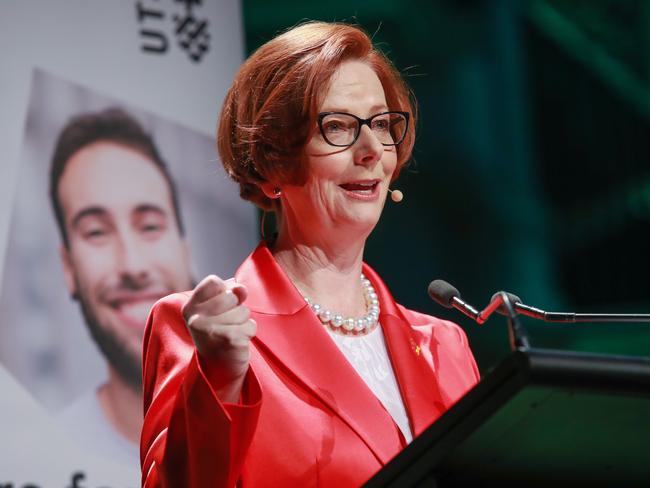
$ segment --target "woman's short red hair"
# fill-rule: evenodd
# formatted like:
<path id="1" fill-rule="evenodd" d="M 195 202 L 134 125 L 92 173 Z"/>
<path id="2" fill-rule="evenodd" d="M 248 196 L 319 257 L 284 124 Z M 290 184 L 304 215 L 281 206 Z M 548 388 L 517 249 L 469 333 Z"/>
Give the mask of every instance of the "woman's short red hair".
<path id="1" fill-rule="evenodd" d="M 262 192 L 260 184 L 265 182 L 299 184 L 305 181 L 306 175 L 301 160 L 302 151 L 315 126 L 320 98 L 326 93 L 333 74 L 344 61 L 357 60 L 366 62 L 374 69 L 383 87 L 389 109 L 411 112 L 411 122 L 404 140 L 397 148 L 398 163 L 393 179 L 409 159 L 413 148 L 416 122 L 415 104 L 409 89 L 399 73 L 388 59 L 374 47 L 368 35 L 359 27 L 340 23 L 308 22 L 292 28 L 263 45 L 250 56 L 240 68 L 225 99 L 220 118 L 217 139 L 218 151 L 226 171 L 240 186 L 240 196 L 266 210 L 273 210 L 273 201 Z"/>

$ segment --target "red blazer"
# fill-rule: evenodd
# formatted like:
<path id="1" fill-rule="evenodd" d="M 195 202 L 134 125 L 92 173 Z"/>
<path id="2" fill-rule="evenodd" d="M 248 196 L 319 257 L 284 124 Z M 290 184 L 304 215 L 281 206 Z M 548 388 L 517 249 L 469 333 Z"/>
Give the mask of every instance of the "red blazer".
<path id="1" fill-rule="evenodd" d="M 141 442 L 142 484 L 146 487 L 229 487 L 294 486 L 353 487 L 365 482 L 405 446 L 404 438 L 387 411 L 347 361 L 311 309 L 275 261 L 267 247 L 262 243 L 236 272 L 236 280 L 249 288 L 246 303 L 258 325 L 257 336 L 252 340 L 250 367 L 239 404 L 222 403 L 211 386 L 216 371 L 196 352 L 180 311 L 190 293 L 173 294 L 157 303 L 152 311 L 145 331 L 143 366 L 145 416 Z M 414 436 L 418 435 L 478 381 L 479 374 L 464 332 L 455 324 L 405 309 L 396 303 L 377 274 L 364 264 L 363 271 L 378 293 L 381 308 L 380 323 Z"/>

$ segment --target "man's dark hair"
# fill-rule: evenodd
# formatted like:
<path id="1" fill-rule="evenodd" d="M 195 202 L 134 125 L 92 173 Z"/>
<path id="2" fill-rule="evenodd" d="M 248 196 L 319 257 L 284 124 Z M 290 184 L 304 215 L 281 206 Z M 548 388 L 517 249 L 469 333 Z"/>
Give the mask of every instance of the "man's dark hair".
<path id="1" fill-rule="evenodd" d="M 64 245 L 69 248 L 69 240 L 65 224 L 65 220 L 58 193 L 58 184 L 68 162 L 77 151 L 93 143 L 103 141 L 117 143 L 137 151 L 149 159 L 159 168 L 168 184 L 178 229 L 181 235 L 184 235 L 184 228 L 181 216 L 175 185 L 166 164 L 159 153 L 150 134 L 146 132 L 137 120 L 120 108 L 110 108 L 100 112 L 92 113 L 85 113 L 71 118 L 60 134 L 54 152 L 50 172 L 49 187 L 51 202 Z"/>

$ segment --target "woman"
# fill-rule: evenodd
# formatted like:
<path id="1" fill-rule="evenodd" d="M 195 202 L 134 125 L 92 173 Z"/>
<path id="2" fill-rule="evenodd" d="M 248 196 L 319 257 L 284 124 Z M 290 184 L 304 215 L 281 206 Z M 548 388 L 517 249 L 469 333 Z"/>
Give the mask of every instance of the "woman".
<path id="1" fill-rule="evenodd" d="M 463 331 L 457 325 L 409 310 L 396 303 L 376 273 L 361 261 L 365 242 L 380 216 L 390 185 L 408 159 L 414 143 L 414 114 L 407 87 L 389 61 L 373 48 L 368 36 L 356 27 L 340 24 L 306 23 L 279 36 L 257 50 L 240 69 L 225 101 L 218 134 L 219 153 L 227 172 L 240 185 L 242 197 L 278 214 L 279 232 L 274 242 L 260 244 L 229 281 L 208 275 L 193 291 L 164 298 L 152 309 L 145 337 L 144 373 L 145 413 L 141 450 L 144 486 L 196 487 L 267 486 L 358 486 L 367 480 L 477 382 L 480 377 Z"/>

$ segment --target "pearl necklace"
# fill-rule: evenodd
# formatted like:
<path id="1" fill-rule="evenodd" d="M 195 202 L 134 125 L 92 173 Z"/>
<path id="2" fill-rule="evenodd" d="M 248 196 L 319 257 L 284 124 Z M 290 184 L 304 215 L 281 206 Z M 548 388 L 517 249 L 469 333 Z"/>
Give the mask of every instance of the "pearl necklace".
<path id="1" fill-rule="evenodd" d="M 378 325 L 378 321 L 380 310 L 378 298 L 372 285 L 368 279 L 362 274 L 361 281 L 366 301 L 367 313 L 361 317 L 357 318 L 351 317 L 345 317 L 340 314 L 336 314 L 316 303 L 313 303 L 309 298 L 304 297 L 305 300 L 324 325 L 334 332 L 344 335 L 363 335 L 369 333 Z"/>

